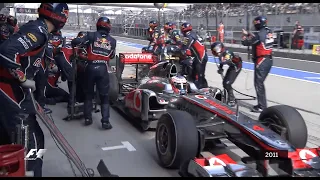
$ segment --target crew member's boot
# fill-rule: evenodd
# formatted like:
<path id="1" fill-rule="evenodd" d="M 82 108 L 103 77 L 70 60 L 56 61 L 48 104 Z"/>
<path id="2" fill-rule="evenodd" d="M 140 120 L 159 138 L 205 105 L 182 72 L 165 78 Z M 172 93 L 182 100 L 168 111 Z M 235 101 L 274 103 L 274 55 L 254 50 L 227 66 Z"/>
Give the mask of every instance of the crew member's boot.
<path id="1" fill-rule="evenodd" d="M 113 128 L 109 121 L 110 120 L 106 121 L 102 121 L 102 128 L 108 130 Z"/>
<path id="2" fill-rule="evenodd" d="M 260 113 L 264 110 L 258 105 L 254 106 L 253 106 L 251 110 L 252 112 L 259 113 Z"/>
<path id="3" fill-rule="evenodd" d="M 85 124 L 84 122 L 85 126 L 88 126 L 92 124 L 93 123 L 92 119 L 85 119 Z"/>

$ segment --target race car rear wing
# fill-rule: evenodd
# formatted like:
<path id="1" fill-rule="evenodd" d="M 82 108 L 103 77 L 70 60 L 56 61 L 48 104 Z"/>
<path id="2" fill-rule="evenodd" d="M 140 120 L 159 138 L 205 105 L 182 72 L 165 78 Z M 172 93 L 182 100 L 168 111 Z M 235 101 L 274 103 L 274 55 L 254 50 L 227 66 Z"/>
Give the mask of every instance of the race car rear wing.
<path id="1" fill-rule="evenodd" d="M 154 59 L 153 61 L 152 53 L 119 53 L 119 57 L 120 63 L 125 64 L 154 64 Z"/>
<path id="2" fill-rule="evenodd" d="M 116 75 L 119 80 L 120 78 L 122 82 L 125 79 L 122 79 L 122 75 L 125 65 L 135 65 L 132 67 L 135 67 L 136 71 L 135 73 L 136 77 L 136 78 L 129 80 L 133 83 L 137 83 L 138 81 L 138 66 L 141 65 L 146 65 L 150 64 L 150 65 L 154 64 L 154 61 L 152 53 L 119 53 L 119 56 L 116 56 Z"/>

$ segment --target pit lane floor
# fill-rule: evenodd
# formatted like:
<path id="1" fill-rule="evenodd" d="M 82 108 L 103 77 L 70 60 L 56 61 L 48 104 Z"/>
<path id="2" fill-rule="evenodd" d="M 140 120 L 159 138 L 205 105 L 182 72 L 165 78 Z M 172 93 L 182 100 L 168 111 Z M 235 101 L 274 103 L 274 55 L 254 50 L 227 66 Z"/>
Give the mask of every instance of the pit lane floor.
<path id="1" fill-rule="evenodd" d="M 139 177 L 147 176 L 148 177 L 173 177 L 178 176 L 177 171 L 164 169 L 158 166 L 154 140 L 154 131 L 142 133 L 118 113 L 111 108 L 111 116 L 110 120 L 114 128 L 108 131 L 101 130 L 101 126 L 100 121 L 101 117 L 100 113 L 93 113 L 94 124 L 88 127 L 83 127 L 83 120 L 75 120 L 68 122 L 62 120 L 66 115 L 66 104 L 62 103 L 54 106 L 47 106 L 53 110 L 52 115 L 55 123 L 86 165 L 87 167 L 94 168 L 97 177 L 99 175 L 95 169 L 100 159 L 103 159 L 111 172 L 120 176 Z M 307 89 L 312 88 L 319 88 L 319 85 L 305 82 L 298 82 L 294 80 L 271 76 L 269 76 L 266 85 L 268 89 L 268 96 L 276 99 L 280 101 L 290 102 L 295 101 L 302 103 L 307 93 L 298 93 L 302 87 Z M 47 151 L 44 158 L 43 176 L 73 176 L 70 166 L 66 158 L 59 150 L 56 146 L 47 129 L 42 125 L 46 140 L 46 147 Z M 319 136 L 317 136 L 318 127 L 320 123 L 315 120 L 320 118 L 313 114 L 301 112 L 307 123 L 309 132 L 309 137 L 308 146 L 313 147 L 319 144 Z M 248 73 L 248 87 L 252 87 L 252 72 L 248 71 L 246 75 L 243 71 L 240 75 L 234 86 L 237 89 L 245 93 L 254 94 L 254 88 L 247 91 L 244 83 Z M 228 145 L 228 149 L 218 149 L 214 152 L 226 152 L 237 161 L 246 154 L 227 140 L 222 140 Z M 207 78 L 211 86 L 216 86 L 221 87 L 221 81 L 220 76 L 216 75 L 216 66 L 213 64 L 208 64 L 207 69 Z M 140 52 L 140 49 L 118 44 L 117 48 L 117 52 Z M 128 142 L 133 146 L 128 149 L 126 148 L 102 151 L 102 147 L 108 147 L 119 146 L 122 142 Z M 245 111 L 254 117 L 258 115 L 249 112 L 246 108 L 241 107 L 241 110 Z M 66 90 L 66 84 L 61 82 L 60 86 Z M 277 88 L 277 86 L 285 84 L 285 87 Z M 125 70 L 127 75 L 131 75 L 130 71 Z M 287 89 L 295 91 L 286 92 Z M 275 91 L 281 91 L 282 93 L 275 93 Z M 294 97 L 300 98 L 295 100 Z M 314 102 L 317 99 L 313 98 Z"/>

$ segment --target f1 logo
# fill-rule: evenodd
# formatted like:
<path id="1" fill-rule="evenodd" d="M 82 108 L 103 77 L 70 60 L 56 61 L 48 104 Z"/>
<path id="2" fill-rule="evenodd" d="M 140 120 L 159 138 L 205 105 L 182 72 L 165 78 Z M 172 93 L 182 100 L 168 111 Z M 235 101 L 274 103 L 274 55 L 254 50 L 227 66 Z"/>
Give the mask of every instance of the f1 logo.
<path id="1" fill-rule="evenodd" d="M 42 159 L 43 156 L 46 151 L 46 149 L 38 149 L 40 150 L 35 149 L 31 149 L 28 153 L 25 158 L 25 160 L 36 160 L 38 158 Z M 35 158 L 30 157 L 33 156 L 33 157 L 36 156 Z"/>

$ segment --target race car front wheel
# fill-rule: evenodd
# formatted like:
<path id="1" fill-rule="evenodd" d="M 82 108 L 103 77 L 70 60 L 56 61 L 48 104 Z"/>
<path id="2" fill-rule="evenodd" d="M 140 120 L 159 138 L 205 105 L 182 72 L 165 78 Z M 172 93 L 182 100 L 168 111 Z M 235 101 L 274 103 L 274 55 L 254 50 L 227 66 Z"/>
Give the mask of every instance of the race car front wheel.
<path id="1" fill-rule="evenodd" d="M 308 135 L 306 123 L 301 115 L 297 110 L 290 106 L 284 105 L 275 105 L 277 106 L 272 106 L 267 108 L 261 113 L 259 117 L 259 121 L 263 124 L 267 126 L 274 131 L 280 135 L 281 135 L 288 141 L 296 148 L 305 148 L 305 147 L 307 143 Z"/>
<path id="2" fill-rule="evenodd" d="M 174 110 L 162 115 L 158 121 L 156 132 L 156 147 L 161 166 L 167 168 L 175 169 L 180 167 L 184 162 L 194 158 L 197 156 L 199 144 L 198 133 L 196 126 L 195 121 L 192 116 L 188 113 L 183 111 Z"/>

